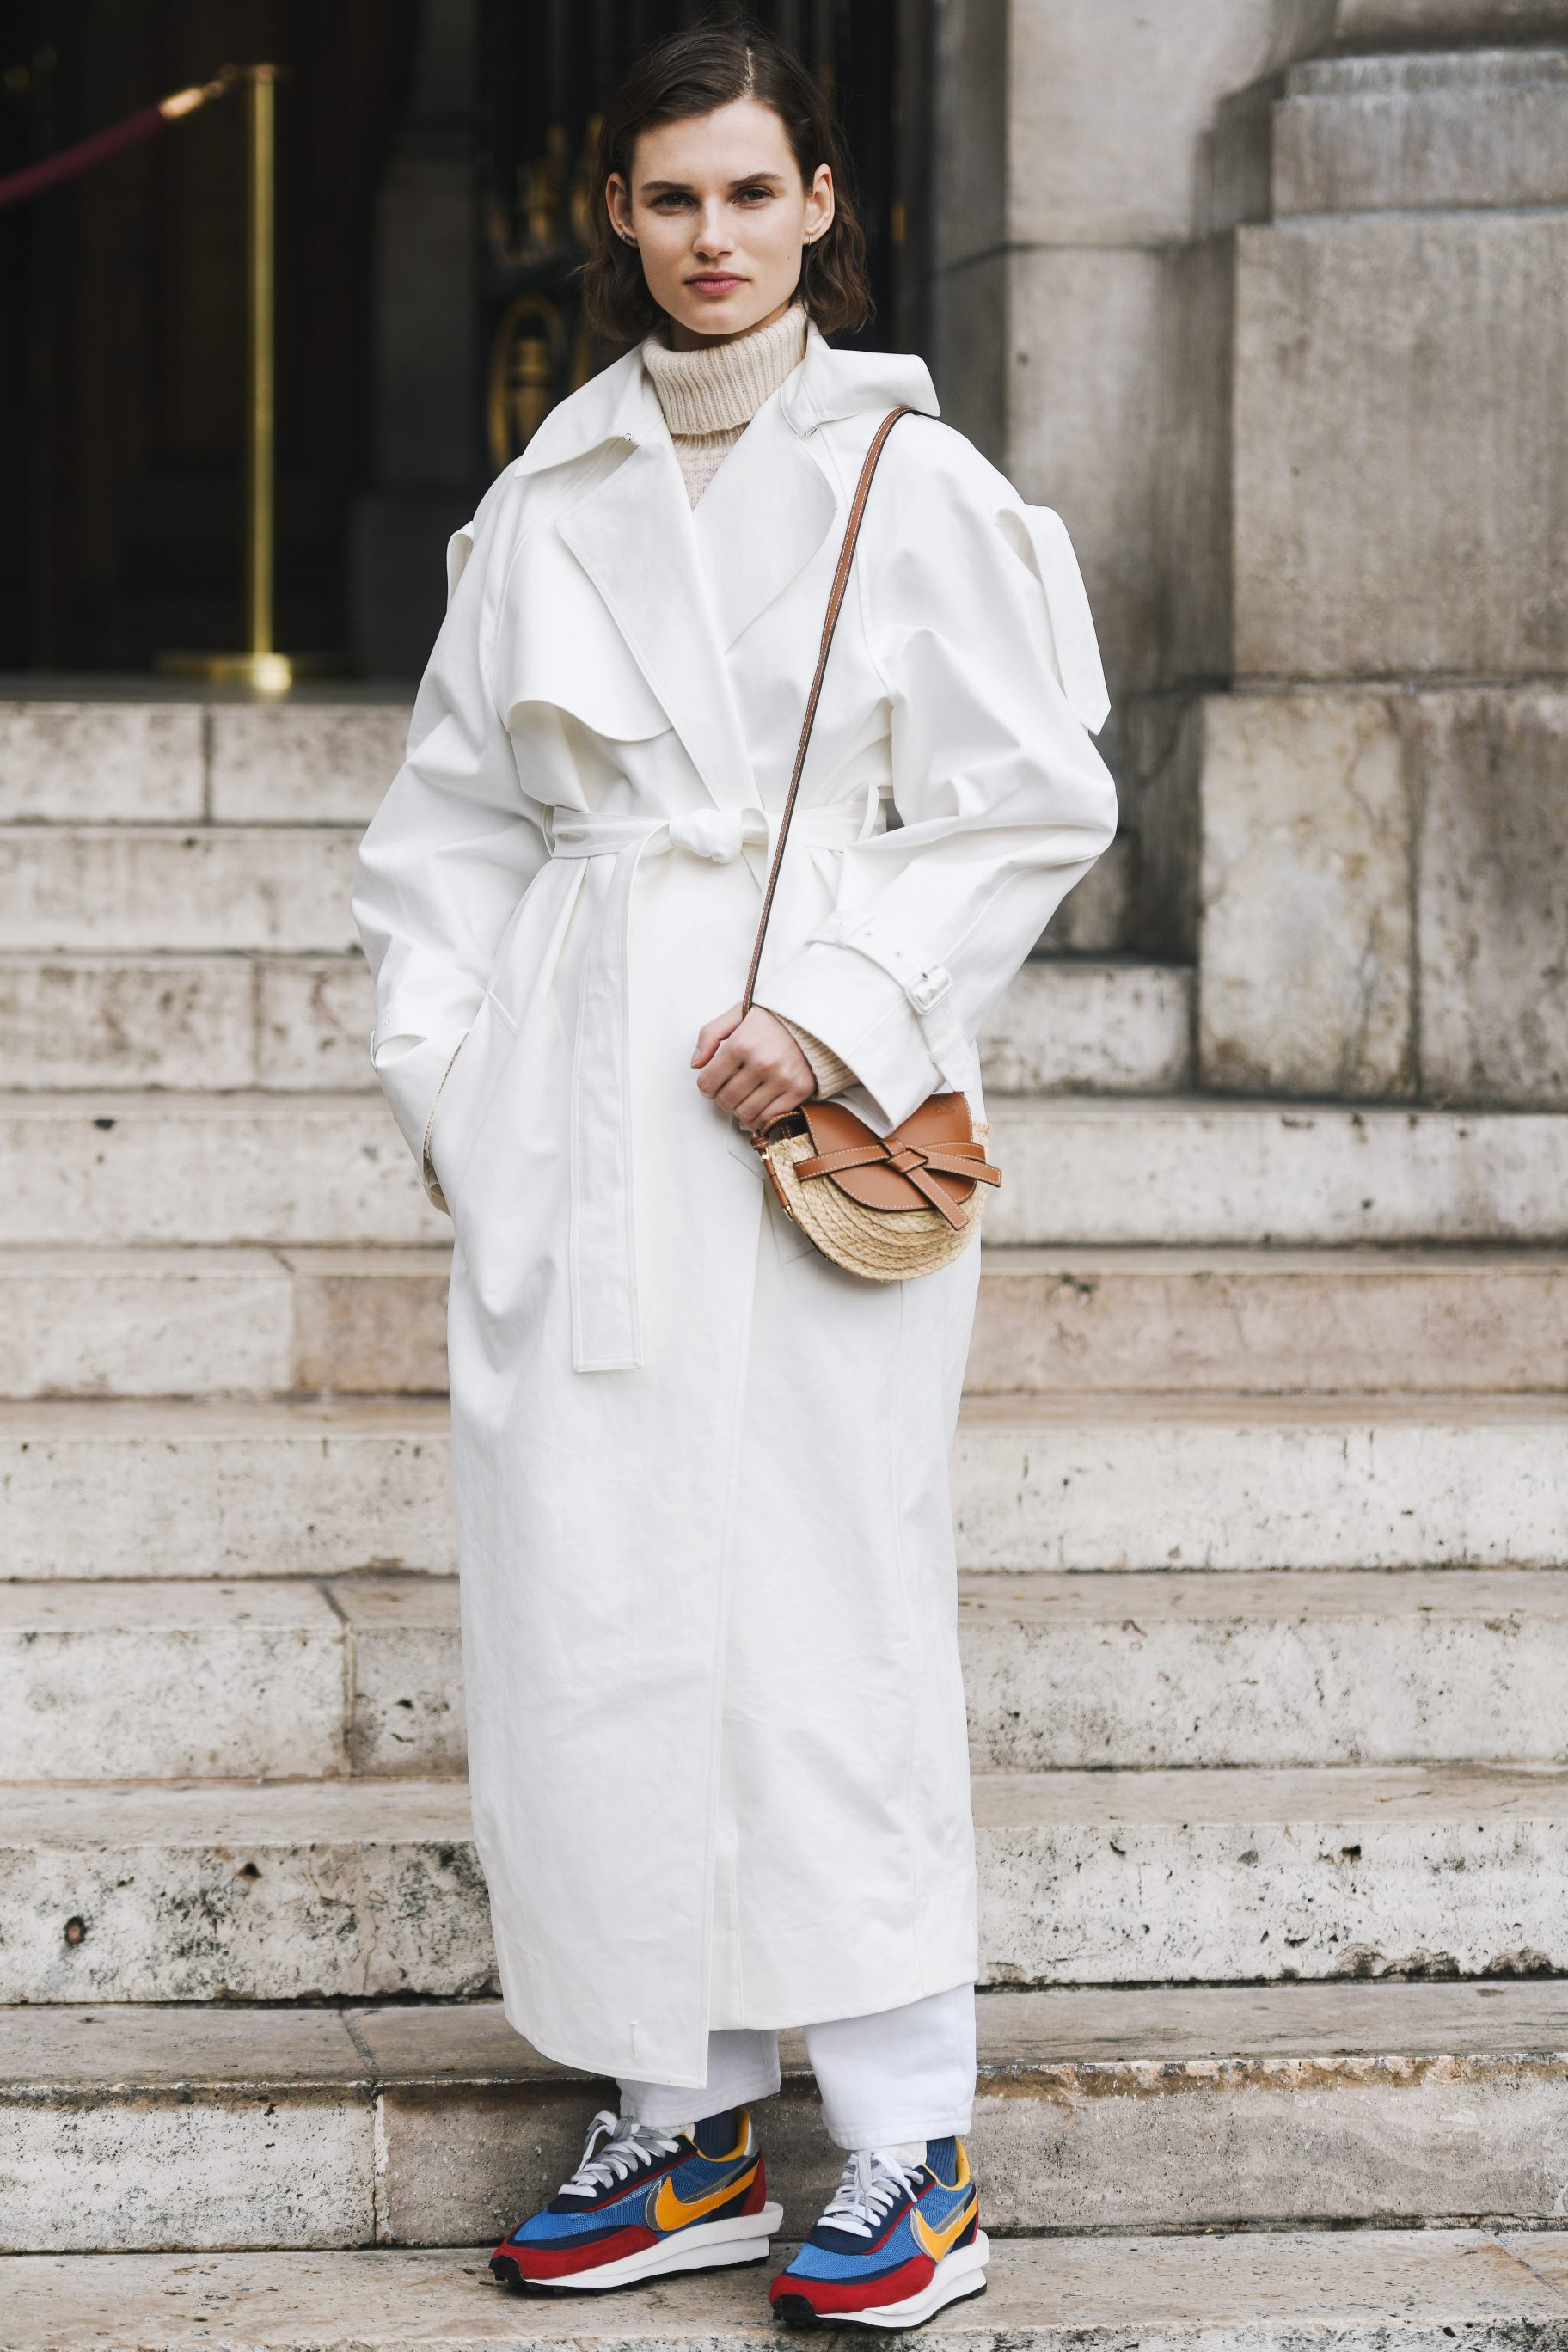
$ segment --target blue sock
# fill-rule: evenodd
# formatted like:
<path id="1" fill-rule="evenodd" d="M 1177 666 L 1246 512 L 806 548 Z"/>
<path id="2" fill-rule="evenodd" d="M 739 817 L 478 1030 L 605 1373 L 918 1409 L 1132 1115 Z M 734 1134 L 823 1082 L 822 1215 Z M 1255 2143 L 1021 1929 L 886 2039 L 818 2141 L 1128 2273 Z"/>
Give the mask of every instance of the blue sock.
<path id="1" fill-rule="evenodd" d="M 951 2136 L 941 2139 L 927 2141 L 925 2164 L 938 2180 L 950 2185 L 957 2179 L 956 2139 Z"/>
<path id="2" fill-rule="evenodd" d="M 710 2158 L 719 2158 L 731 2153 L 740 2137 L 739 2119 L 740 2110 L 732 2107 L 698 2121 L 693 2127 L 692 2137 L 700 2152 Z"/>

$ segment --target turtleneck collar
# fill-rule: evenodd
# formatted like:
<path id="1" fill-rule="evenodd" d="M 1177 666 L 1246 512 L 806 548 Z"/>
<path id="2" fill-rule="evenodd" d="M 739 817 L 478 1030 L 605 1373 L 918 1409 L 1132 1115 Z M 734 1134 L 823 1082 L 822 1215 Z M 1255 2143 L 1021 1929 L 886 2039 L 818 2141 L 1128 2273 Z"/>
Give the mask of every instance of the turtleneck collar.
<path id="1" fill-rule="evenodd" d="M 743 427 L 801 362 L 805 354 L 808 312 L 798 300 L 773 322 L 723 341 L 688 352 L 674 351 L 658 331 L 643 341 L 641 353 L 672 436 L 709 435 Z"/>

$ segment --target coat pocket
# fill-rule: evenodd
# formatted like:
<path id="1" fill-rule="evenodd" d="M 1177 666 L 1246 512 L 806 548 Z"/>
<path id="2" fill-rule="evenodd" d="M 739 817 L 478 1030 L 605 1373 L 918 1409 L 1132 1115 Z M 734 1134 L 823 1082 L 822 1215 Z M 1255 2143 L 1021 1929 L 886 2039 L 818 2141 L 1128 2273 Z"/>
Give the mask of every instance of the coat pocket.
<path id="1" fill-rule="evenodd" d="M 454 1220 L 463 1181 L 496 1095 L 498 1078 L 517 1034 L 515 1024 L 498 1000 L 487 992 L 446 1077 L 431 1125 L 428 1150 L 431 1164 Z"/>

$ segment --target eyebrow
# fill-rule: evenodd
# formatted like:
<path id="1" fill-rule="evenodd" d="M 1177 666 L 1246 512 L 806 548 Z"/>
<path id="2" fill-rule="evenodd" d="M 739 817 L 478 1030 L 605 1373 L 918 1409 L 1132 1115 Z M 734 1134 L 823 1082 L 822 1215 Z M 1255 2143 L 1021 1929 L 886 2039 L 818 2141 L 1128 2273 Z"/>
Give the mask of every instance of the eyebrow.
<path id="1" fill-rule="evenodd" d="M 764 169 L 739 175 L 728 184 L 731 189 L 759 184 L 783 185 L 782 175 Z M 675 192 L 692 193 L 691 184 L 669 180 L 652 179 L 642 182 L 639 186 L 642 193 Z"/>

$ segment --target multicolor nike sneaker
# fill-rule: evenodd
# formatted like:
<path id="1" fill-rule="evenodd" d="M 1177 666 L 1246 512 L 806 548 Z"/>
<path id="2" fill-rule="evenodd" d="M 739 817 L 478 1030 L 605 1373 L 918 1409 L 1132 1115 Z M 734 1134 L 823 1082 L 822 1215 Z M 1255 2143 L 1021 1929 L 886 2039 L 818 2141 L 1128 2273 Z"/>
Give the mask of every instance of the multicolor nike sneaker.
<path id="1" fill-rule="evenodd" d="M 988 2241 L 980 2228 L 977 2190 L 963 2140 L 948 2137 L 911 2147 L 858 2152 L 847 2162 L 837 2192 L 795 2257 L 772 2284 L 769 2296 L 775 2315 L 789 2325 L 856 2324 L 893 2330 L 919 2326 L 952 2302 L 984 2291 Z"/>
<path id="2" fill-rule="evenodd" d="M 582 2161 L 548 2206 L 519 2225 L 495 2251 L 489 2267 L 506 2286 L 546 2290 L 608 2290 L 669 2274 L 762 2260 L 782 2220 L 782 2207 L 767 2201 L 763 2159 L 748 2109 L 737 2107 L 679 2130 L 647 2126 L 603 2110 L 593 2120 Z"/>

